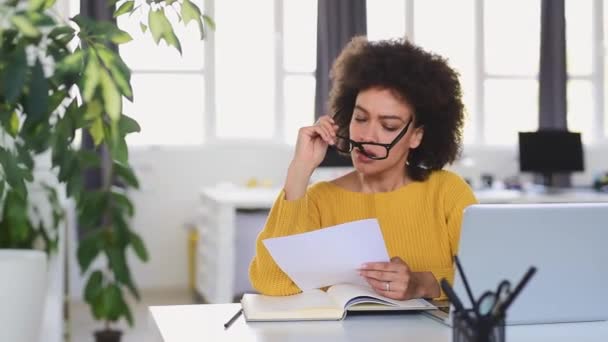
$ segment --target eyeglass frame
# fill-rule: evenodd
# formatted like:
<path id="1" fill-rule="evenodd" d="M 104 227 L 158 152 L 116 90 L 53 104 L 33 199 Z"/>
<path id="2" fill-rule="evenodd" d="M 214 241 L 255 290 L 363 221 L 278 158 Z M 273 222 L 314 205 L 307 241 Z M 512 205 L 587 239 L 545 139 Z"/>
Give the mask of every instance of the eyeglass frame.
<path id="1" fill-rule="evenodd" d="M 406 125 L 402 130 L 391 142 L 387 144 L 371 142 L 358 142 L 346 137 L 339 135 L 335 137 L 346 140 L 349 144 L 349 151 L 343 150 L 334 145 L 334 148 L 340 152 L 347 153 L 351 153 L 355 147 L 362 153 L 367 157 L 374 160 L 383 160 L 388 158 L 390 151 L 403 137 L 407 132 L 414 118 L 410 118 L 410 119 Z M 384 147 L 386 150 L 386 155 L 383 157 L 378 157 L 367 153 L 363 145 L 371 145 Z"/>

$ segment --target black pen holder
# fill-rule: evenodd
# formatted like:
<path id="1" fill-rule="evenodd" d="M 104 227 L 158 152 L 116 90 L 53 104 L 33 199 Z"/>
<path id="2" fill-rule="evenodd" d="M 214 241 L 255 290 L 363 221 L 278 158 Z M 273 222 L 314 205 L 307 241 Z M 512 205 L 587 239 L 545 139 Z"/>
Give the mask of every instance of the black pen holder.
<path id="1" fill-rule="evenodd" d="M 478 318 L 475 314 L 473 310 L 467 310 L 463 311 L 456 311 L 453 316 L 453 342 L 505 342 L 505 329 L 504 316 L 498 319 L 490 318 Z"/>

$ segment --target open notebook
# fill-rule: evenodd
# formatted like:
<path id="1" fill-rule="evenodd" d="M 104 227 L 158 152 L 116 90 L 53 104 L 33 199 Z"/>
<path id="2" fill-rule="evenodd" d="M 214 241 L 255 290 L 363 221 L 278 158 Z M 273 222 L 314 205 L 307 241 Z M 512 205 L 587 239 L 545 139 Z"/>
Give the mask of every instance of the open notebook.
<path id="1" fill-rule="evenodd" d="M 436 309 L 436 307 L 423 299 L 416 299 L 401 301 L 390 299 L 377 294 L 370 288 L 358 285 L 348 284 L 338 284 L 330 287 L 327 292 L 320 290 L 312 290 L 289 296 L 270 296 L 255 294 L 245 294 L 241 301 L 246 321 L 280 321 L 303 320 L 341 320 L 345 318 L 347 311 L 393 311 L 426 310 Z"/>

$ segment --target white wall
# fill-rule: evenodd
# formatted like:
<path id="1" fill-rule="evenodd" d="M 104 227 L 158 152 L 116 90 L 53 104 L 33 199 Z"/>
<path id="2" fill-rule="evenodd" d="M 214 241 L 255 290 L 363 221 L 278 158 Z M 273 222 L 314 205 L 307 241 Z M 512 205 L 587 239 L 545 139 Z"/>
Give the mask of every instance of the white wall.
<path id="1" fill-rule="evenodd" d="M 224 144 L 190 148 L 134 149 L 131 153 L 131 159 L 141 183 L 141 191 L 134 193 L 133 198 L 136 208 L 136 216 L 132 225 L 142 236 L 150 251 L 151 259 L 149 263 L 143 264 L 133 261 L 133 271 L 138 284 L 143 288 L 186 287 L 188 279 L 187 266 L 187 232 L 184 225 L 194 216 L 201 188 L 223 182 L 231 182 L 242 184 L 252 177 L 271 180 L 275 184 L 282 183 L 292 152 L 290 147 L 264 144 L 256 144 L 244 147 L 240 144 L 228 145 Z"/>
<path id="2" fill-rule="evenodd" d="M 188 276 L 187 269 L 187 235 L 184 224 L 194 215 L 199 192 L 202 187 L 228 181 L 243 184 L 250 178 L 269 179 L 276 185 L 281 186 L 292 152 L 292 147 L 263 144 L 248 145 L 235 143 L 230 145 L 217 145 L 183 148 L 132 149 L 131 159 L 141 180 L 142 190 L 133 195 L 137 211 L 134 226 L 142 235 L 150 251 L 151 261 L 147 264 L 133 263 L 134 276 L 141 288 L 150 288 L 187 287 Z M 517 174 L 518 167 L 515 149 L 489 149 L 468 148 L 464 153 L 474 161 L 474 165 L 466 166 L 461 163 L 451 168 L 463 176 L 476 180 L 484 173 L 489 172 L 501 178 Z M 575 175 L 573 180 L 576 185 L 590 185 L 593 173 L 599 170 L 608 170 L 608 145 L 600 148 L 587 149 L 585 159 L 587 172 Z"/>

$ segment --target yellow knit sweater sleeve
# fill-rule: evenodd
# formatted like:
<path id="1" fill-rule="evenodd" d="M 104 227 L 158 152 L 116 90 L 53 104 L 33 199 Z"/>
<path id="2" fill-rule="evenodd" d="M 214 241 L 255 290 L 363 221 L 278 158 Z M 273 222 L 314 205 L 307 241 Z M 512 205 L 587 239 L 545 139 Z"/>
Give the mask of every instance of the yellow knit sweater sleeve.
<path id="1" fill-rule="evenodd" d="M 256 252 L 249 268 L 249 278 L 254 288 L 262 294 L 280 296 L 295 294 L 301 291 L 281 269 L 277 265 L 270 254 L 265 247 L 262 241 L 267 238 L 291 235 L 320 228 L 320 215 L 311 190 L 309 189 L 303 198 L 296 200 L 289 201 L 285 199 L 285 192 L 281 191 L 272 208 L 264 228 L 257 238 L 256 245 Z"/>
<path id="2" fill-rule="evenodd" d="M 452 174 L 448 174 L 442 187 L 443 197 L 443 206 L 450 246 L 451 256 L 457 255 L 460 237 L 463 214 L 464 210 L 469 206 L 478 203 L 474 193 L 466 182 L 459 177 Z M 439 283 L 442 278 L 446 278 L 450 284 L 453 284 L 454 276 L 454 267 L 452 266 L 440 269 L 435 269 L 431 271 Z M 442 290 L 439 300 L 448 299 Z"/>

